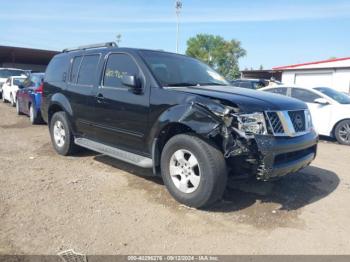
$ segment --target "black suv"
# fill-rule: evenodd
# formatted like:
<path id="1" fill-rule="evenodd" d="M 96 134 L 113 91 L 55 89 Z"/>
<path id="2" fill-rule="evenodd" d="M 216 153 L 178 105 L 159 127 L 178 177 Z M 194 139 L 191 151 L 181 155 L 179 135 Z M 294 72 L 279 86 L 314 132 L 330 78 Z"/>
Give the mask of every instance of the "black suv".
<path id="1" fill-rule="evenodd" d="M 297 171 L 306 166 L 315 158 L 318 138 L 312 126 L 311 118 L 305 103 L 294 99 L 264 92 L 233 87 L 221 76 L 208 66 L 193 58 L 168 52 L 116 47 L 112 42 L 101 45 L 87 46 L 63 51 L 52 59 L 46 71 L 42 101 L 42 116 L 49 125 L 49 130 L 54 148 L 61 155 L 73 154 L 78 146 L 84 147 L 145 168 L 153 168 L 154 175 L 161 175 L 167 188 L 175 199 L 184 204 L 198 208 L 207 206 L 221 198 L 226 186 L 227 176 L 245 177 L 251 175 L 261 180 L 268 180 Z"/>

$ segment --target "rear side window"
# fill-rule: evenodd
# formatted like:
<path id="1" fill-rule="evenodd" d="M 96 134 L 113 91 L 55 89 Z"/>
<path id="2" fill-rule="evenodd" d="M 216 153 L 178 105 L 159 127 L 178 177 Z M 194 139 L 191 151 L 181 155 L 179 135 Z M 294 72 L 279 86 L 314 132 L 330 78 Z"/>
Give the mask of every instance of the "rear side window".
<path id="1" fill-rule="evenodd" d="M 121 79 L 123 75 L 138 76 L 139 74 L 139 70 L 136 64 L 132 58 L 129 55 L 125 54 L 111 54 L 108 59 L 106 67 L 104 76 L 103 85 L 107 87 L 126 87 L 122 84 Z"/>
<path id="2" fill-rule="evenodd" d="M 307 103 L 314 103 L 314 100 L 321 97 L 310 91 L 302 89 L 296 88 L 292 88 L 291 96 L 294 98 L 301 100 Z"/>
<path id="3" fill-rule="evenodd" d="M 244 82 L 244 81 L 240 83 L 240 87 L 247 88 L 252 88 L 252 84 L 249 82 Z"/>
<path id="4" fill-rule="evenodd" d="M 275 88 L 266 90 L 267 92 L 283 95 L 287 95 L 287 88 L 285 87 L 281 88 Z"/>
<path id="5" fill-rule="evenodd" d="M 76 83 L 76 79 L 77 81 L 79 67 L 82 60 L 82 56 L 77 56 L 79 57 L 74 57 L 72 64 L 72 66 L 70 74 L 69 81 L 72 83 Z"/>
<path id="6" fill-rule="evenodd" d="M 84 57 L 81 64 L 79 72 L 78 77 L 77 83 L 81 85 L 93 85 L 95 78 L 99 60 L 100 56 L 100 55 L 96 54 L 98 55 L 90 55 L 84 56 Z"/>
<path id="7" fill-rule="evenodd" d="M 63 75 L 66 74 L 68 63 L 68 59 L 65 57 L 56 57 L 52 59 L 47 68 L 46 73 L 46 81 L 51 82 L 57 82 L 64 81 L 65 76 Z"/>

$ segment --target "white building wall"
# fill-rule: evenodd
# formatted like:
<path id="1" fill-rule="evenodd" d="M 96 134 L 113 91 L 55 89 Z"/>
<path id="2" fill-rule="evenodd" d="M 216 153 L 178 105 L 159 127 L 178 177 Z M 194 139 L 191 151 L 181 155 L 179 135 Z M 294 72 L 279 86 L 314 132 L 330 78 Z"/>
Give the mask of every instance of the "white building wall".
<path id="1" fill-rule="evenodd" d="M 314 70 L 290 70 L 282 72 L 282 81 L 284 84 L 291 85 L 303 83 L 307 83 L 310 86 L 328 86 L 342 92 L 350 93 L 350 69 L 316 69 Z"/>
<path id="2" fill-rule="evenodd" d="M 335 73 L 334 72 L 333 83 L 333 88 L 339 91 L 344 92 L 350 93 L 350 69 L 337 69 Z"/>

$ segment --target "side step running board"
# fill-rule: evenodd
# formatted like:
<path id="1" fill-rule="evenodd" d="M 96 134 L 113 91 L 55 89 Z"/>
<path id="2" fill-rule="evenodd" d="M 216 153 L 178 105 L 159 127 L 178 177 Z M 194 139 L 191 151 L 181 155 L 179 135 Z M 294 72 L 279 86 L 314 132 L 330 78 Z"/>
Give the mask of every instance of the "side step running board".
<path id="1" fill-rule="evenodd" d="M 99 143 L 85 138 L 75 138 L 74 142 L 78 145 L 109 156 L 129 163 L 145 168 L 152 168 L 153 164 L 153 162 L 151 158 L 149 158 L 132 153 L 116 148 Z"/>

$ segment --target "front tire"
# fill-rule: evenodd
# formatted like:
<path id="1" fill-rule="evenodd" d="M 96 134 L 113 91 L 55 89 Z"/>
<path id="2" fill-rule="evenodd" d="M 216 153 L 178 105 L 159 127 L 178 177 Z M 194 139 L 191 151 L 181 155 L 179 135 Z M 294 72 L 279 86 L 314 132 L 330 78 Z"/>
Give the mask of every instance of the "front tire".
<path id="1" fill-rule="evenodd" d="M 335 136 L 337 140 L 340 144 L 346 145 L 350 145 L 350 120 L 343 120 L 336 125 L 335 130 Z"/>
<path id="2" fill-rule="evenodd" d="M 53 115 L 51 120 L 50 123 L 50 132 L 51 140 L 55 150 L 58 154 L 63 155 L 65 156 L 74 154 L 76 151 L 77 147 L 74 143 L 74 137 L 71 130 L 67 115 L 66 113 L 61 111 L 62 112 L 57 112 Z"/>
<path id="3" fill-rule="evenodd" d="M 227 177 L 226 164 L 222 153 L 216 147 L 193 135 L 181 134 L 173 137 L 168 141 L 164 147 L 161 157 L 161 170 L 163 181 L 171 195 L 179 202 L 191 207 L 200 208 L 208 207 L 221 198 L 226 187 Z"/>

